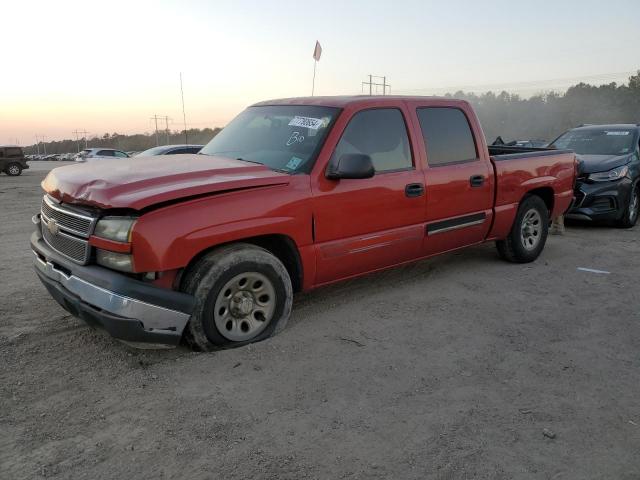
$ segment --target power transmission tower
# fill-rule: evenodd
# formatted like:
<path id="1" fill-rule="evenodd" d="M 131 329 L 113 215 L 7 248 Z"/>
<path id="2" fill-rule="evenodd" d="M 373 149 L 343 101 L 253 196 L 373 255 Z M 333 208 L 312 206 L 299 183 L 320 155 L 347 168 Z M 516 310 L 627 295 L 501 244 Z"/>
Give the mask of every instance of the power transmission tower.
<path id="1" fill-rule="evenodd" d="M 43 147 L 43 154 L 46 155 L 46 145 L 45 140 L 46 136 L 45 135 L 41 135 L 41 139 Z M 38 139 L 38 136 L 36 136 L 36 139 Z"/>
<path id="2" fill-rule="evenodd" d="M 379 76 L 369 75 L 369 82 L 362 82 L 362 86 L 363 90 L 365 85 L 369 85 L 369 96 L 373 95 L 373 87 L 381 86 L 383 89 L 382 95 L 386 95 L 387 86 L 390 90 L 391 85 L 386 83 L 386 76 Z M 382 83 L 378 83 L 380 79 L 382 79 Z M 378 79 L 378 82 L 374 81 L 374 79 Z M 377 87 L 376 89 L 376 95 L 377 93 Z"/>
<path id="3" fill-rule="evenodd" d="M 154 120 L 155 124 L 156 145 L 159 146 L 159 139 L 158 120 L 163 120 L 164 118 L 166 125 L 166 127 L 167 145 L 169 141 L 169 137 L 168 122 L 171 119 L 167 116 L 158 116 L 157 114 L 153 114 L 155 115 L 149 119 Z"/>
<path id="4" fill-rule="evenodd" d="M 89 132 L 85 130 L 80 131 L 77 129 L 71 133 L 75 133 L 76 137 L 78 154 L 80 151 L 80 145 L 79 134 L 82 133 L 83 135 L 83 139 L 85 143 L 85 149 L 87 149 L 87 136 Z"/>
<path id="5" fill-rule="evenodd" d="M 154 116 L 149 119 L 156 121 L 155 122 L 155 131 L 156 141 L 156 145 L 159 146 L 159 142 L 158 125 L 158 117 L 155 113 Z"/>

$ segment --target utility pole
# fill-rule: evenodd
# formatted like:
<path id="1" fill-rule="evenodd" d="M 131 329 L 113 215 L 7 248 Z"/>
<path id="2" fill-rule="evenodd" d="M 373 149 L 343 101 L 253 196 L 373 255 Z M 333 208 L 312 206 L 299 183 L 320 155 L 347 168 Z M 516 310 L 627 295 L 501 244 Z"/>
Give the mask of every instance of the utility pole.
<path id="1" fill-rule="evenodd" d="M 180 82 L 181 98 L 182 104 L 183 118 L 185 137 L 185 144 L 188 144 L 188 139 L 187 128 L 186 117 L 184 99 L 184 94 L 182 77 L 182 73 L 180 71 Z"/>
<path id="2" fill-rule="evenodd" d="M 164 117 L 165 121 L 165 126 L 166 140 L 166 144 L 169 145 L 170 141 L 170 136 L 169 125 L 168 123 L 170 119 L 168 116 L 166 116 Z"/>
<path id="3" fill-rule="evenodd" d="M 156 145 L 159 146 L 159 142 L 158 125 L 158 118 L 157 114 L 153 114 L 155 115 L 150 119 L 155 121 L 155 131 L 156 141 Z"/>
<path id="4" fill-rule="evenodd" d="M 87 136 L 89 132 L 83 129 L 82 131 L 81 131 L 77 129 L 76 130 L 72 132 L 76 135 L 77 146 L 78 154 L 80 151 L 80 145 L 79 134 L 83 134 L 83 138 L 85 145 L 85 149 L 87 149 Z"/>
<path id="5" fill-rule="evenodd" d="M 81 152 L 80 151 L 80 146 L 78 134 L 79 134 L 78 130 L 77 129 L 72 133 L 75 133 L 76 137 L 77 149 L 77 153 Z"/>
<path id="6" fill-rule="evenodd" d="M 155 115 L 149 119 L 154 120 L 155 124 L 156 145 L 159 146 L 159 139 L 158 120 L 164 120 L 166 128 L 165 127 L 166 140 L 168 145 L 169 143 L 169 130 L 168 123 L 170 119 L 168 116 L 158 116 L 157 114 L 153 114 Z"/>
<path id="7" fill-rule="evenodd" d="M 386 95 L 387 87 L 392 87 L 386 83 L 386 76 L 379 76 L 369 75 L 369 82 L 362 82 L 362 87 L 364 90 L 364 86 L 367 85 L 369 86 L 369 96 L 373 95 L 373 86 L 377 87 L 379 86 L 383 87 L 383 91 L 382 96 Z M 382 83 L 378 83 L 380 79 L 382 79 Z M 374 81 L 375 78 L 378 81 Z M 377 94 L 377 88 L 376 91 Z"/>
<path id="8" fill-rule="evenodd" d="M 41 154 L 40 153 L 39 144 L 38 136 L 37 134 L 35 135 L 36 143 L 37 155 Z"/>

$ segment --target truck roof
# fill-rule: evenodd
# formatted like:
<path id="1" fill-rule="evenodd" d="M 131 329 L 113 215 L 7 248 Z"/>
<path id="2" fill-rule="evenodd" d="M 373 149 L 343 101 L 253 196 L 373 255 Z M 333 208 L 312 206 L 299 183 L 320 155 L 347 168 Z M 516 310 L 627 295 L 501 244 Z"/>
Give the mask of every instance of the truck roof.
<path id="1" fill-rule="evenodd" d="M 262 101 L 252 105 L 253 106 L 284 105 L 307 105 L 343 108 L 348 105 L 357 104 L 365 104 L 370 102 L 396 104 L 399 100 L 404 101 L 423 101 L 427 100 L 444 101 L 463 104 L 469 103 L 464 100 L 432 96 L 412 96 L 390 95 L 381 96 L 377 95 L 373 96 L 369 95 L 353 95 L 349 96 L 325 96 L 299 97 L 276 99 Z"/>

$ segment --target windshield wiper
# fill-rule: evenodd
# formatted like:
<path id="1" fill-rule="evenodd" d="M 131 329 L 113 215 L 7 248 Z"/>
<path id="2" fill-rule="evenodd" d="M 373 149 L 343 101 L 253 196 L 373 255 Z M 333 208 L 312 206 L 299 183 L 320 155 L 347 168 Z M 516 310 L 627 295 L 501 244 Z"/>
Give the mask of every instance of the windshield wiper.
<path id="1" fill-rule="evenodd" d="M 237 160 L 264 166 L 273 171 L 290 174 L 291 172 L 282 169 L 278 169 L 265 164 L 257 161 L 245 159 L 240 157 L 236 158 L 236 160 Z"/>
<path id="2" fill-rule="evenodd" d="M 236 160 L 242 161 L 255 164 L 264 165 L 263 163 L 257 161 L 245 159 L 240 157 L 237 157 Z"/>

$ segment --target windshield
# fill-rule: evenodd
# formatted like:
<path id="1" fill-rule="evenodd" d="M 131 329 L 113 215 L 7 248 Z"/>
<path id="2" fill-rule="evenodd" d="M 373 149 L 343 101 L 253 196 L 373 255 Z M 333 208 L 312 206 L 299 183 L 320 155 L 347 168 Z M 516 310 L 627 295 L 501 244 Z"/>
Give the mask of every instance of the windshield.
<path id="1" fill-rule="evenodd" d="M 199 153 L 209 155 L 219 155 L 262 164 L 272 169 L 292 173 L 309 172 L 332 124 L 338 114 L 338 109 L 328 107 L 293 105 L 285 106 L 266 106 L 250 107 L 239 115 L 206 145 Z"/>
<path id="2" fill-rule="evenodd" d="M 586 130 L 574 130 L 566 132 L 553 142 L 550 146 L 559 149 L 569 149 L 578 154 L 593 155 L 623 155 L 633 151 L 634 139 L 634 130 L 611 129 L 609 130 L 588 129 Z"/>

